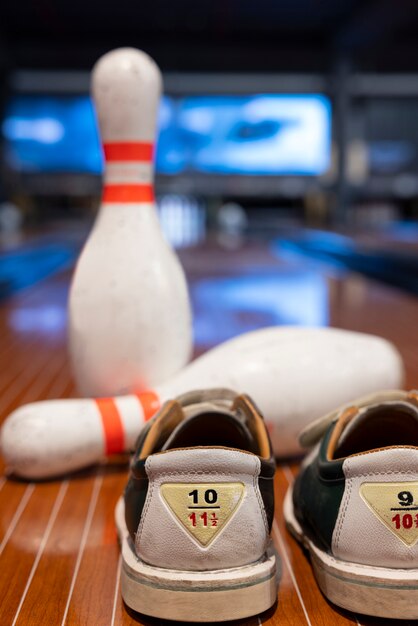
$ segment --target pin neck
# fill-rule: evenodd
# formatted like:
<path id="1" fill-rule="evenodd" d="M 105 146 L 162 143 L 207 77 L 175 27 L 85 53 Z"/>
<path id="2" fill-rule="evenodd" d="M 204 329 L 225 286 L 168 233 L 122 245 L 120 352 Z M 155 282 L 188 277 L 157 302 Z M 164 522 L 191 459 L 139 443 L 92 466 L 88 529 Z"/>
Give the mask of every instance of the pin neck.
<path id="1" fill-rule="evenodd" d="M 104 185 L 102 203 L 154 203 L 153 179 L 153 159 L 154 145 L 150 142 L 105 142 L 103 146 L 105 161 Z"/>

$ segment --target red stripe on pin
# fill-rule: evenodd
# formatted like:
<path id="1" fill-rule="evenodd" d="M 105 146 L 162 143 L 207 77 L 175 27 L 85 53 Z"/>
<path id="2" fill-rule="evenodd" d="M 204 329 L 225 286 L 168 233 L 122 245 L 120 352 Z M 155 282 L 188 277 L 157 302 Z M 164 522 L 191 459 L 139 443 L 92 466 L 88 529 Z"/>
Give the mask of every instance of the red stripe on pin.
<path id="1" fill-rule="evenodd" d="M 108 184 L 104 186 L 102 199 L 103 203 L 133 203 L 137 202 L 150 203 L 154 202 L 154 195 L 153 186 L 149 184 Z"/>
<path id="2" fill-rule="evenodd" d="M 95 400 L 97 406 L 99 410 L 102 422 L 104 432 L 105 444 L 105 451 L 106 455 L 123 452 L 125 449 L 125 435 L 122 420 L 114 399 L 110 398 L 100 398 Z"/>
<path id="3" fill-rule="evenodd" d="M 151 162 L 153 159 L 153 143 L 145 142 L 113 142 L 109 143 L 104 143 L 103 148 L 106 162 L 125 161 L 134 161 Z"/>
<path id="4" fill-rule="evenodd" d="M 139 392 L 136 395 L 142 407 L 144 416 L 144 420 L 147 421 L 153 417 L 155 413 L 160 409 L 161 403 L 159 397 L 154 391 L 150 390 L 149 391 Z"/>

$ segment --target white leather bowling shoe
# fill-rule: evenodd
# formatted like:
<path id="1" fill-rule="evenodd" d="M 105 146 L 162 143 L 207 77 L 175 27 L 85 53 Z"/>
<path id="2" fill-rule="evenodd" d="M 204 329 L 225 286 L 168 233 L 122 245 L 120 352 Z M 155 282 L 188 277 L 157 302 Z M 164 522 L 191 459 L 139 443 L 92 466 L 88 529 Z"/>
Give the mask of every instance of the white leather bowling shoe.
<path id="1" fill-rule="evenodd" d="M 275 603 L 277 596 L 276 556 L 269 536 L 274 513 L 273 480 L 275 469 L 270 442 L 262 416 L 249 398 L 224 389 L 190 392 L 165 404 L 161 410 L 147 425 L 138 440 L 127 487 L 116 508 L 116 521 L 122 549 L 121 589 L 124 602 L 134 610 L 150 616 L 186 622 L 217 622 L 247 617 L 264 611 Z"/>
<path id="2" fill-rule="evenodd" d="M 378 617 L 404 619 L 418 619 L 418 396 L 416 392 L 390 391 L 360 399 L 316 422 L 301 435 L 302 442 L 315 447 L 304 463 L 293 487 L 289 489 L 284 506 L 284 514 L 289 530 L 309 551 L 314 572 L 321 590 L 328 599 L 345 609 Z"/>

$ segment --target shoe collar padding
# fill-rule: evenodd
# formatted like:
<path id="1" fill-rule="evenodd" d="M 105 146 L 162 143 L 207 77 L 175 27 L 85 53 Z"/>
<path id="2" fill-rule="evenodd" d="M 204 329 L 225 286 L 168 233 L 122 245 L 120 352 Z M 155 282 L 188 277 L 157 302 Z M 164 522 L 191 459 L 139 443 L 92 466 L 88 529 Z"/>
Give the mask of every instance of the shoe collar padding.
<path id="1" fill-rule="evenodd" d="M 142 445 L 139 458 L 144 459 L 153 453 L 166 449 L 175 436 L 184 421 L 192 419 L 200 414 L 207 412 L 222 414 L 238 420 L 244 430 L 248 433 L 248 437 L 256 441 L 260 458 L 271 458 L 271 447 L 263 419 L 254 403 L 245 395 L 239 395 L 232 390 L 220 388 L 221 389 L 208 389 L 193 391 L 182 395 L 173 400 L 166 402 L 161 409 L 150 422 L 150 426 Z"/>
<path id="2" fill-rule="evenodd" d="M 414 390 L 410 391 L 398 390 L 389 390 L 367 395 L 338 407 L 337 409 L 319 418 L 304 428 L 299 437 L 300 445 L 305 448 L 310 448 L 316 445 L 322 438 L 331 424 L 337 421 L 346 410 L 352 408 L 360 409 L 384 402 L 397 401 L 406 401 L 418 407 L 418 391 Z"/>

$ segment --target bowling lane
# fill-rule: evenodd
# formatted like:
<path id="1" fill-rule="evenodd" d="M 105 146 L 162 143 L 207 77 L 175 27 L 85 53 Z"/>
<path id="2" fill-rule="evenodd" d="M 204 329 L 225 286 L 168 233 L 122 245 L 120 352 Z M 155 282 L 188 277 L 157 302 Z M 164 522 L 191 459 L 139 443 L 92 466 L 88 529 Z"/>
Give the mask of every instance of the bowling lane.
<path id="1" fill-rule="evenodd" d="M 113 522 L 113 509 L 126 481 L 126 457 L 116 457 L 104 465 L 55 481 L 33 484 L 0 477 L 0 599 L 0 624 L 6 626 L 13 624 L 160 625 L 161 621 L 141 617 L 126 609 L 120 598 L 120 569 L 119 552 Z M 415 347 L 418 298 L 350 272 L 297 256 L 281 255 L 274 247 L 254 242 L 236 250 L 226 250 L 210 242 L 199 248 L 180 251 L 191 287 L 195 319 L 196 354 L 236 334 L 269 324 L 326 325 L 378 334 L 394 342 L 405 360 L 408 386 L 415 386 L 418 378 L 418 357 Z M 32 284 L 5 296 L 0 305 L 0 408 L 1 420 L 22 403 L 48 398 L 64 398 L 75 394 L 66 356 L 66 303 L 70 270 L 58 269 Z M 295 625 L 306 624 L 314 626 L 354 624 L 383 626 L 384 621 L 345 613 L 332 607 L 318 591 L 307 559 L 283 526 L 281 507 L 285 492 L 297 469 L 297 463 L 279 465 L 276 480 L 276 511 L 273 538 L 281 557 L 281 580 L 277 605 L 261 616 L 239 622 L 243 624 Z"/>

